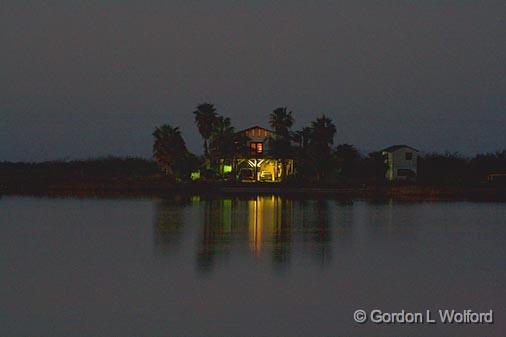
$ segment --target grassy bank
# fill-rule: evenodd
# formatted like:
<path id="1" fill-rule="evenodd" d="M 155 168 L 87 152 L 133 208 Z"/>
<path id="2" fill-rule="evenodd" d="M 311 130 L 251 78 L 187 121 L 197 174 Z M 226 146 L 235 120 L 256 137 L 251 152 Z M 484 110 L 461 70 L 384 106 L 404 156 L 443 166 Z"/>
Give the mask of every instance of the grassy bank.
<path id="1" fill-rule="evenodd" d="M 293 182 L 289 184 L 255 183 L 234 184 L 217 182 L 176 184 L 161 174 L 156 164 L 152 161 L 139 158 L 122 158 L 109 157 L 79 161 L 32 163 L 0 163 L 0 194 L 7 195 L 106 196 L 138 195 L 155 196 L 167 196 L 178 194 L 283 194 L 301 197 L 333 196 L 348 198 L 390 198 L 420 200 L 467 199 L 490 200 L 506 200 L 506 187 L 469 180 L 469 183 L 437 183 L 424 181 L 411 185 L 389 185 L 381 183 L 355 181 L 355 182 L 316 185 L 312 183 Z"/>

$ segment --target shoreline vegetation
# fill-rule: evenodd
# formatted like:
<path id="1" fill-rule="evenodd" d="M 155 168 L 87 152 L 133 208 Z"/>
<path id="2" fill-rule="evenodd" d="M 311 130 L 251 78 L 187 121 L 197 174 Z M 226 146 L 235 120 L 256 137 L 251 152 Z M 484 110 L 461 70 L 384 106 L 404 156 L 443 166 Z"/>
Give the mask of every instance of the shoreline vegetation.
<path id="1" fill-rule="evenodd" d="M 237 132 L 230 118 L 220 115 L 212 103 L 203 103 L 198 105 L 193 113 L 195 125 L 203 141 L 203 156 L 197 156 L 187 149 L 179 127 L 166 124 L 157 127 L 153 133 L 153 158 L 164 178 L 174 184 L 179 184 L 184 189 L 241 190 L 308 191 L 314 192 L 328 190 L 338 193 L 364 194 L 379 194 L 464 195 L 476 193 L 487 196 L 492 190 L 501 191 L 505 185 L 506 175 L 506 150 L 490 153 L 478 154 L 470 159 L 458 153 L 426 153 L 415 158 L 416 168 L 407 170 L 404 162 L 395 168 L 387 158 L 384 150 L 377 150 L 366 154 L 362 153 L 352 144 L 335 144 L 334 139 L 340 125 L 324 114 L 317 116 L 313 121 L 297 130 L 293 129 L 295 121 L 294 114 L 286 107 L 275 108 L 266 118 L 271 130 L 257 126 Z M 396 172 L 409 171 L 402 178 L 392 177 L 387 181 L 388 167 Z M 270 180 L 280 186 L 264 185 Z M 252 129 L 262 129 L 257 132 L 247 133 Z M 246 162 L 250 166 L 244 167 L 238 166 Z M 414 154 L 409 153 L 411 161 Z"/>
<path id="2" fill-rule="evenodd" d="M 477 175 L 473 180 L 470 175 L 454 175 L 451 181 L 444 183 L 447 177 L 442 176 L 422 177 L 415 183 L 387 183 L 382 180 L 345 178 L 332 183 L 285 182 L 281 183 L 237 183 L 210 181 L 200 182 L 175 183 L 159 172 L 156 162 L 140 158 L 128 158 L 108 157 L 102 158 L 67 162 L 59 161 L 36 163 L 22 163 L 0 162 L 0 195 L 61 196 L 88 197 L 126 196 L 171 197 L 178 195 L 220 195 L 281 194 L 297 197 L 331 197 L 349 199 L 361 198 L 374 199 L 437 200 L 454 200 L 452 199 L 506 201 L 506 186 L 502 184 L 494 184 L 482 179 Z M 467 166 L 473 159 L 466 159 Z"/>
<path id="3" fill-rule="evenodd" d="M 299 130 L 292 130 L 295 119 L 287 107 L 278 107 L 271 112 L 267 120 L 273 131 L 256 126 L 270 134 L 262 140 L 249 138 L 259 136 L 236 131 L 230 119 L 219 114 L 212 103 L 201 103 L 191 114 L 203 142 L 203 155 L 192 154 L 187 148 L 179 127 L 166 124 L 156 127 L 153 133 L 153 160 L 131 157 L 107 157 L 68 161 L 53 161 L 33 163 L 0 162 L 0 195 L 122 195 L 147 195 L 170 196 L 175 194 L 258 193 L 279 193 L 310 196 L 331 195 L 353 198 L 394 198 L 433 199 L 460 198 L 506 200 L 506 149 L 493 153 L 478 154 L 471 158 L 455 153 L 428 153 L 417 158 L 417 170 L 404 181 L 386 181 L 387 162 L 382 151 L 364 154 L 351 144 L 334 144 L 335 135 L 338 131 L 336 124 L 327 115 L 321 115 Z M 271 171 L 257 169 L 262 161 L 273 162 Z M 238 169 L 238 158 L 255 168 Z M 270 174 L 270 179 L 263 179 L 262 173 Z M 242 173 L 253 173 L 248 177 Z"/>

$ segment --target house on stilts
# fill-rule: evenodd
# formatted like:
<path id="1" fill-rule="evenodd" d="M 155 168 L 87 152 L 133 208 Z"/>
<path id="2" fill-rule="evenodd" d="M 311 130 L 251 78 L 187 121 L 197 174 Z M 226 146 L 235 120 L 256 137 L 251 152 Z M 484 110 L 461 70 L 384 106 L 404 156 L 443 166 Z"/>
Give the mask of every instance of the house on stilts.
<path id="1" fill-rule="evenodd" d="M 272 155 L 270 143 L 276 136 L 275 132 L 259 126 L 254 126 L 238 132 L 238 135 L 247 139 L 247 151 L 236 155 L 232 158 L 224 159 L 220 159 L 220 174 L 227 180 L 233 180 L 239 182 L 257 182 L 276 183 L 284 180 L 295 173 L 294 160 L 290 158 L 281 158 Z"/>

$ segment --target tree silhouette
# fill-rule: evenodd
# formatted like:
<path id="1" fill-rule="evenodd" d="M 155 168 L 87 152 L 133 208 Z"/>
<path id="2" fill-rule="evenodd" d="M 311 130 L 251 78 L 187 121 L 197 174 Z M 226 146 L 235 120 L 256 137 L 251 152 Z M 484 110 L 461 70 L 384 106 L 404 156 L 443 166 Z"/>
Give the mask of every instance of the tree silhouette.
<path id="1" fill-rule="evenodd" d="M 310 140 L 312 131 L 310 127 L 304 127 L 300 130 L 296 130 L 298 131 L 293 132 L 291 137 L 294 142 L 298 145 L 299 149 L 303 149 L 303 148 L 307 147 L 308 144 Z"/>
<path id="2" fill-rule="evenodd" d="M 163 126 L 157 127 L 153 133 L 154 140 L 153 149 L 153 156 L 155 161 L 159 167 L 166 175 L 174 180 L 186 179 L 191 169 L 190 167 L 196 159 L 189 153 L 187 149 L 178 127 L 173 127 L 165 123 Z"/>
<path id="3" fill-rule="evenodd" d="M 320 149 L 320 151 L 329 151 L 334 142 L 334 138 L 336 131 L 336 127 L 333 123 L 331 119 L 324 115 L 311 122 L 311 138 L 310 143 L 315 147 Z"/>
<path id="4" fill-rule="evenodd" d="M 269 119 L 269 124 L 274 130 L 277 136 L 282 138 L 289 139 L 289 130 L 292 126 L 294 122 L 294 119 L 292 115 L 292 111 L 287 111 L 287 107 L 278 107 L 270 114 Z"/>
<path id="5" fill-rule="evenodd" d="M 193 113 L 195 117 L 194 118 L 195 123 L 201 135 L 204 140 L 204 155 L 207 159 L 209 155 L 208 142 L 213 132 L 216 123 L 218 118 L 216 111 L 213 104 L 207 103 L 203 103 L 198 105 L 196 109 Z"/>
<path id="6" fill-rule="evenodd" d="M 288 111 L 286 107 L 278 107 L 269 115 L 269 124 L 274 130 L 275 136 L 269 138 L 270 155 L 281 159 L 282 168 L 281 173 L 282 180 L 286 176 L 287 164 L 287 158 L 293 158 L 293 151 L 291 143 L 292 133 L 291 135 L 290 129 L 294 123 L 294 119 L 292 115 L 292 111 Z"/>
<path id="7" fill-rule="evenodd" d="M 334 154 L 337 162 L 337 166 L 340 168 L 341 172 L 344 177 L 349 178 L 355 173 L 357 164 L 360 159 L 360 154 L 358 150 L 352 145 L 348 144 L 341 144 L 335 147 Z"/>
<path id="8" fill-rule="evenodd" d="M 218 116 L 216 120 L 214 128 L 209 141 L 209 156 L 211 164 L 215 170 L 219 170 L 220 166 L 219 164 L 222 159 L 227 160 L 234 160 L 239 155 L 249 154 L 249 148 L 246 146 L 249 139 L 244 133 L 236 133 L 234 128 L 231 124 L 230 118 Z"/>
<path id="9" fill-rule="evenodd" d="M 336 127 L 330 118 L 324 115 L 311 122 L 311 136 L 308 145 L 309 149 L 308 154 L 310 158 L 308 162 L 312 164 L 316 181 L 320 181 L 333 167 L 333 161 L 328 159 L 331 158 L 331 149 L 336 131 Z"/>
<path id="10" fill-rule="evenodd" d="M 209 154 L 212 161 L 219 159 L 232 157 L 234 154 L 234 137 L 235 133 L 234 129 L 231 125 L 230 118 L 218 116 L 214 124 L 214 128 L 212 132 L 210 137 L 209 148 Z"/>

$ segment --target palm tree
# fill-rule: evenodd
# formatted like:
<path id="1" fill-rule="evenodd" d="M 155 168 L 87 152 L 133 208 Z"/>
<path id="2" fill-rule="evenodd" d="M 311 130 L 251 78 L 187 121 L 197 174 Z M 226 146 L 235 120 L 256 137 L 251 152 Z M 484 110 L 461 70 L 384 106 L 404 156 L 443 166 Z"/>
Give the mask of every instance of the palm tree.
<path id="1" fill-rule="evenodd" d="M 231 124 L 230 118 L 227 118 L 219 115 L 216 120 L 214 128 L 209 141 L 209 155 L 211 164 L 216 168 L 222 168 L 223 166 L 218 164 L 219 162 L 232 161 L 233 166 L 237 155 L 245 154 L 249 153 L 249 149 L 247 145 L 249 138 L 243 133 L 236 133 L 234 128 Z"/>
<path id="2" fill-rule="evenodd" d="M 289 130 L 292 126 L 294 122 L 294 119 L 292 115 L 292 111 L 287 111 L 287 107 L 278 107 L 271 113 L 269 119 L 269 123 L 274 130 L 277 135 L 284 138 L 289 139 Z"/>
<path id="3" fill-rule="evenodd" d="M 231 124 L 230 118 L 221 116 L 218 116 L 214 124 L 214 128 L 211 134 L 209 144 L 209 155 L 212 160 L 213 161 L 217 159 L 226 158 L 233 156 L 234 146 L 234 137 L 235 133 L 234 129 Z"/>
<path id="4" fill-rule="evenodd" d="M 336 127 L 333 123 L 332 120 L 324 115 L 311 122 L 311 128 L 312 132 L 311 141 L 312 144 L 326 150 L 330 150 L 331 146 L 334 142 L 334 138 L 336 131 Z"/>
<path id="5" fill-rule="evenodd" d="M 298 144 L 299 149 L 303 149 L 303 148 L 307 147 L 308 144 L 311 137 L 311 133 L 312 131 L 310 127 L 304 127 L 300 130 L 298 130 L 292 133 L 291 137 L 293 141 L 297 144 Z"/>
<path id="6" fill-rule="evenodd" d="M 312 131 L 311 127 L 303 127 L 301 131 L 302 135 L 302 145 L 304 148 L 307 147 L 310 141 L 312 135 Z"/>
<path id="7" fill-rule="evenodd" d="M 196 109 L 193 113 L 195 116 L 194 120 L 198 128 L 199 132 L 204 140 L 204 156 L 207 158 L 209 154 L 208 147 L 208 141 L 211 136 L 217 120 L 217 116 L 216 111 L 213 104 L 203 103 L 198 105 Z"/>
<path id="8" fill-rule="evenodd" d="M 280 157 L 282 166 L 281 173 L 281 178 L 284 179 L 287 169 L 287 160 L 285 159 L 292 157 L 293 153 L 291 142 L 291 134 L 290 129 L 294 123 L 294 119 L 292 115 L 292 111 L 288 111 L 286 107 L 278 107 L 269 115 L 269 123 L 275 132 L 275 136 L 269 139 L 270 151 L 273 156 Z"/>
<path id="9" fill-rule="evenodd" d="M 163 172 L 168 176 L 174 179 L 180 179 L 183 173 L 183 169 L 189 154 L 187 150 L 183 139 L 180 132 L 179 127 L 173 127 L 167 124 L 157 127 L 153 133 L 154 140 L 153 149 L 153 156 L 155 161 Z"/>
<path id="10" fill-rule="evenodd" d="M 247 155 L 249 154 L 251 150 L 248 146 L 248 141 L 249 143 L 250 139 L 245 133 L 235 133 L 233 138 L 234 148 L 234 157 L 236 156 Z"/>
<path id="11" fill-rule="evenodd" d="M 308 146 L 309 146 L 309 153 L 311 158 L 311 162 L 313 163 L 317 181 L 319 181 L 331 168 L 332 161 L 328 160 L 331 158 L 331 147 L 334 142 L 334 138 L 336 131 L 336 127 L 330 118 L 324 115 L 311 122 L 311 135 Z"/>

